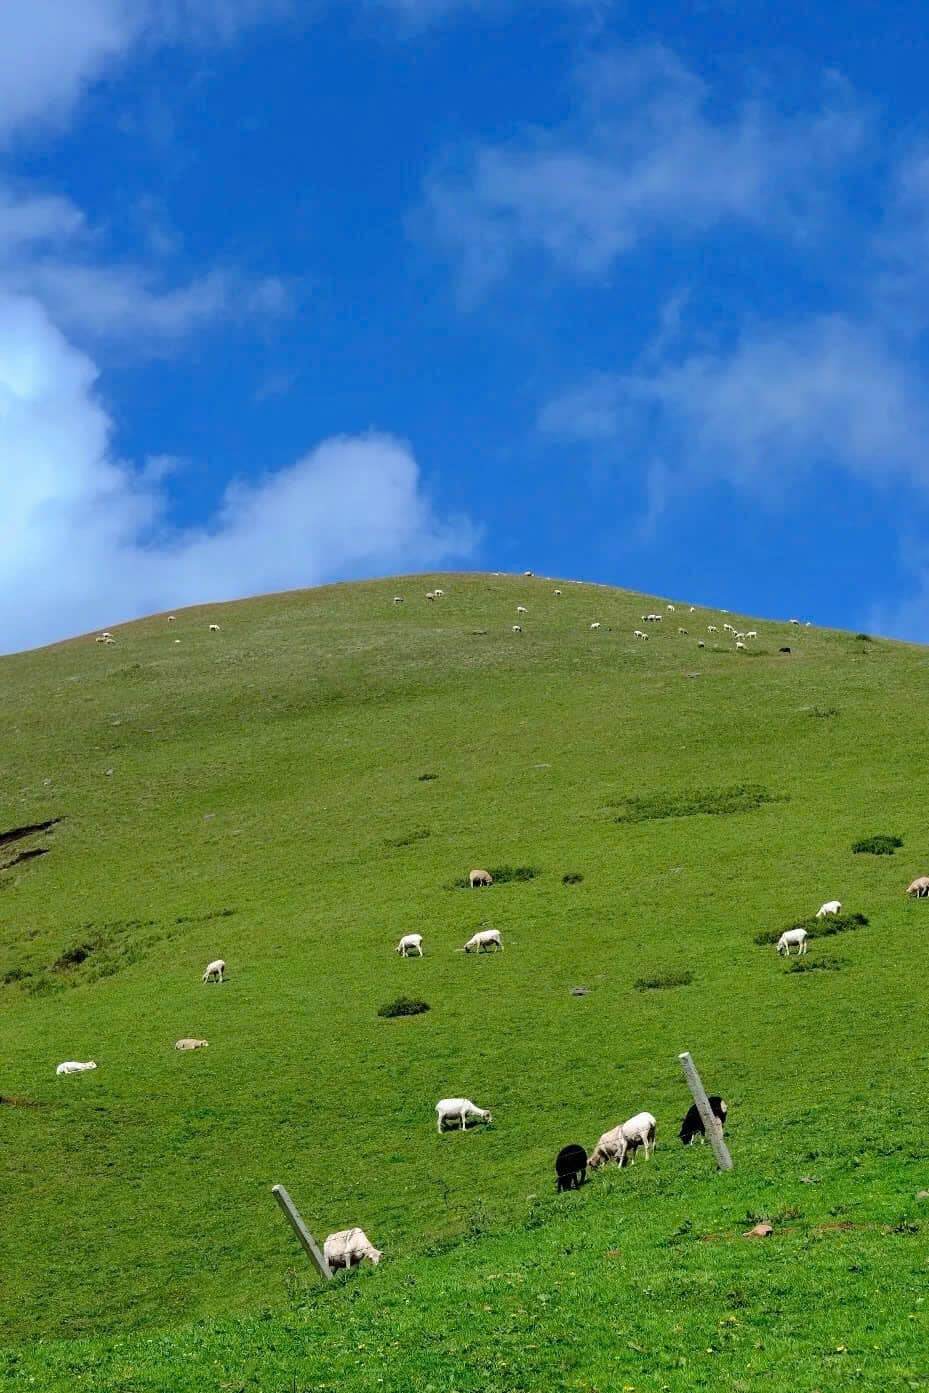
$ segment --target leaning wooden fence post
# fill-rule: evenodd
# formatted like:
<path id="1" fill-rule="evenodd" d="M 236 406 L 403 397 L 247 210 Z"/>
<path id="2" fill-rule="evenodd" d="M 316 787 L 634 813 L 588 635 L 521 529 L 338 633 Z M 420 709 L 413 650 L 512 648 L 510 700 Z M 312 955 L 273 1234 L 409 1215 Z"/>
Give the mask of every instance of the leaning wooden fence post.
<path id="1" fill-rule="evenodd" d="M 281 1185 L 273 1185 L 272 1192 L 289 1222 L 302 1246 L 322 1277 L 328 1281 L 333 1275 L 324 1255 L 320 1250 L 285 1188 Z"/>
<path id="2" fill-rule="evenodd" d="M 698 1072 L 689 1052 L 679 1054 L 679 1061 L 705 1129 L 705 1133 L 710 1142 L 719 1168 L 728 1171 L 733 1169 L 733 1162 L 723 1136 L 722 1126 L 711 1110 L 708 1098 Z"/>

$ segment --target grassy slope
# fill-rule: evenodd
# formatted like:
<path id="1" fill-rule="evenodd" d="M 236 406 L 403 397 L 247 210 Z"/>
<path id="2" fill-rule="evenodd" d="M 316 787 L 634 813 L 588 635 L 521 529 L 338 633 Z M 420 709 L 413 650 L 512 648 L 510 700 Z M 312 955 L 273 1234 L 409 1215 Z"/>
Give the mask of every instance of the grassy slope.
<path id="1" fill-rule="evenodd" d="M 10 1386 L 165 1389 L 250 1387 L 513 1388 L 712 1387 L 741 1374 L 747 1387 L 848 1386 L 921 1387 L 927 1250 L 913 1193 L 929 1181 L 925 1099 L 925 905 L 906 901 L 900 890 L 929 864 L 920 776 L 927 742 L 926 651 L 763 622 L 757 657 L 694 646 L 712 613 L 676 614 L 644 645 L 630 637 L 650 599 L 595 587 L 508 578 L 452 576 L 335 587 L 127 625 L 113 649 L 82 640 L 0 662 L 5 714 L 0 828 L 63 813 L 48 855 L 0 877 L 0 969 L 34 973 L 0 989 L 0 1091 L 38 1105 L 0 1108 L 0 1289 Z M 565 1140 L 585 1141 L 643 1105 L 660 1119 L 657 1160 L 553 1204 L 550 1158 Z M 359 1222 L 394 1261 L 322 1294 L 307 1281 L 267 1187 L 284 1180 L 318 1233 Z M 706 1153 L 680 1150 L 673 1135 L 686 1102 L 674 1058 L 686 1046 L 732 1104 L 736 1176 L 713 1177 Z M 843 971 L 793 975 L 752 938 L 835 897 L 870 916 L 871 926 L 810 948 L 848 961 Z M 787 797 L 750 813 L 615 824 L 622 798 L 748 783 Z M 494 1127 L 465 1137 L 434 1135 L 433 1100 L 460 1091 L 495 1109 Z M 472 893 L 445 888 L 474 864 L 536 864 L 537 880 Z M 453 952 L 484 918 L 505 933 L 506 953 L 478 960 Z M 787 1231 L 764 1245 L 732 1240 L 752 1213 L 780 1214 Z M 432 1003 L 427 1016 L 379 1020 L 377 1005 L 406 990 Z M 852 856 L 853 839 L 886 830 L 906 840 L 895 857 Z M 695 983 L 672 992 L 636 993 L 634 979 L 686 967 Z M 103 942 L 77 969 L 46 972 L 64 950 L 97 938 Z M 413 928 L 426 935 L 425 959 L 401 962 L 391 946 Z M 224 1321 L 148 1340 L 125 1333 L 216 1316 Z M 58 1059 L 91 1057 L 97 1074 L 56 1081 Z M 230 963 L 227 986 L 202 986 L 202 966 L 218 953 Z M 112 1341 L 19 1348 L 22 1339 L 119 1335 Z M 181 1034 L 209 1037 L 210 1050 L 184 1057 L 170 1048 Z M 509 631 L 519 601 L 529 606 L 521 637 Z M 436 582 L 449 593 L 434 607 L 420 598 Z M 397 849 L 386 842 L 423 829 L 430 835 Z"/>

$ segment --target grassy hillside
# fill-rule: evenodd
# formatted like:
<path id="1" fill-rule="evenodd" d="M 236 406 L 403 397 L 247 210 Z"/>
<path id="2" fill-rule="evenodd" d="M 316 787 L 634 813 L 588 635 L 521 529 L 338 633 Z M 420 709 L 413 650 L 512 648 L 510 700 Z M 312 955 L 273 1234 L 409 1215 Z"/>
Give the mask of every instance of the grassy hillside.
<path id="1" fill-rule="evenodd" d="M 113 647 L 83 639 L 0 661 L 4 713 L 0 832 L 60 817 L 55 827 L 0 845 L 0 1253 L 3 1386 L 56 1389 L 475 1389 L 753 1388 L 925 1387 L 926 1204 L 913 1198 L 929 1181 L 925 962 L 929 907 L 901 893 L 929 864 L 922 781 L 929 724 L 926 650 L 764 621 L 745 654 L 704 632 L 721 615 L 680 605 L 644 643 L 631 636 L 655 598 L 534 578 L 440 576 L 341 586 L 153 618 L 118 630 Z M 584 1142 L 644 1106 L 660 1121 L 656 1159 L 555 1201 L 551 1158 L 565 1141 Z M 318 1291 L 269 1193 L 285 1182 L 317 1235 L 357 1222 L 389 1256 L 381 1268 Z M 682 1150 L 675 1135 L 688 1101 L 675 1060 L 685 1047 L 731 1105 L 733 1176 L 715 1176 L 707 1150 Z M 807 962 L 831 967 L 797 973 L 755 937 L 798 921 L 833 896 L 868 924 L 811 944 Z M 437 1137 L 434 1100 L 460 1092 L 495 1110 L 491 1128 Z M 534 867 L 535 877 L 473 892 L 454 885 L 473 865 Z M 506 952 L 476 959 L 454 951 L 484 922 L 503 931 Z M 380 1019 L 377 1008 L 402 993 L 425 998 L 431 1011 L 408 1019 Z M 904 840 L 893 856 L 853 855 L 851 843 L 882 832 Z M 424 933 L 426 957 L 401 961 L 391 949 L 404 931 Z M 230 972 L 221 988 L 200 983 L 206 961 L 222 955 Z M 95 1058 L 97 1073 L 57 1080 L 56 1063 Z M 769 1241 L 738 1236 L 761 1214 L 779 1221 Z M 689 972 L 690 985 L 641 991 L 635 983 Z M 175 1039 L 205 1036 L 208 1050 L 178 1055 Z"/>

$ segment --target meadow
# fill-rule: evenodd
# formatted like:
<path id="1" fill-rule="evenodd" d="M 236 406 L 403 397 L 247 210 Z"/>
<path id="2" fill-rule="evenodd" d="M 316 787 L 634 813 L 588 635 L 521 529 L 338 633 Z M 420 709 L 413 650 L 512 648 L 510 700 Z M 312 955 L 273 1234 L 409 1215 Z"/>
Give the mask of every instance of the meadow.
<path id="1" fill-rule="evenodd" d="M 338 586 L 162 615 L 116 629 L 113 647 L 84 638 L 0 660 L 4 704 L 0 832 L 61 820 L 0 847 L 0 1388 L 58 1390 L 508 1390 L 929 1388 L 926 1321 L 929 1158 L 925 968 L 929 905 L 902 892 L 929 864 L 921 781 L 929 732 L 929 653 L 915 646 L 729 616 L 760 635 L 744 654 L 705 630 L 721 613 L 680 602 L 644 644 L 631 633 L 664 598 L 537 578 L 440 575 Z M 603 1130 L 644 1107 L 659 1118 L 656 1157 L 556 1199 L 552 1158 L 570 1140 L 591 1147 Z M 283 1182 L 317 1235 L 358 1223 L 387 1255 L 380 1268 L 318 1284 L 269 1194 Z M 676 1060 L 684 1048 L 729 1104 L 733 1174 L 716 1175 L 708 1147 L 681 1148 L 675 1134 L 689 1102 Z M 867 922 L 809 944 L 809 971 L 795 972 L 765 940 L 834 897 Z M 461 1092 L 495 1113 L 490 1127 L 437 1137 L 434 1101 Z M 470 957 L 457 950 L 482 925 L 502 930 L 504 953 Z M 532 869 L 481 891 L 459 888 L 471 867 Z M 429 1011 L 391 1019 L 378 1010 L 401 996 L 426 1001 Z M 425 958 L 400 959 L 392 949 L 411 930 L 424 934 Z M 58 1080 L 57 1061 L 93 1058 L 97 1072 Z M 216 955 L 227 959 L 229 981 L 204 986 L 202 969 Z M 856 842 L 898 837 L 889 855 L 853 852 Z M 762 1216 L 775 1224 L 770 1240 L 741 1237 Z M 209 1049 L 178 1055 L 175 1039 L 207 1037 Z"/>

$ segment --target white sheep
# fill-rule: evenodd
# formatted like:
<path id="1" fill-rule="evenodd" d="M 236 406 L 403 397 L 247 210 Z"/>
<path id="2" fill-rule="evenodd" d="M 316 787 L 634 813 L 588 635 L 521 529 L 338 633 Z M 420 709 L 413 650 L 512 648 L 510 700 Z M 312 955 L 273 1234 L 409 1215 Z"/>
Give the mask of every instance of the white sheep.
<path id="1" fill-rule="evenodd" d="M 225 960 L 218 959 L 210 962 L 207 966 L 203 974 L 202 981 L 207 982 L 213 980 L 221 982 L 224 980 L 224 974 L 226 966 Z"/>
<path id="2" fill-rule="evenodd" d="M 633 636 L 638 639 L 648 640 L 649 636 L 647 633 L 636 628 L 633 632 Z"/>
<path id="3" fill-rule="evenodd" d="M 735 646 L 737 650 L 745 650 L 746 646 L 744 642 L 740 640 L 737 640 Z"/>
<path id="4" fill-rule="evenodd" d="M 168 616 L 168 622 L 176 622 L 176 616 L 172 614 Z"/>
<path id="5" fill-rule="evenodd" d="M 493 877 L 489 871 L 479 868 L 474 868 L 469 873 L 469 882 L 470 888 L 477 888 L 489 886 L 493 884 Z"/>
<path id="6" fill-rule="evenodd" d="M 746 632 L 745 637 L 750 640 L 755 640 L 759 637 L 757 631 L 753 630 L 750 630 Z"/>
<path id="7" fill-rule="evenodd" d="M 790 950 L 793 945 L 798 947 L 798 956 L 806 953 L 808 945 L 808 934 L 806 930 L 800 927 L 784 931 L 777 942 L 776 949 L 778 955 L 784 954 L 789 957 L 791 955 Z"/>
<path id="8" fill-rule="evenodd" d="M 601 626 L 600 621 L 594 621 L 589 624 L 590 630 L 599 630 Z"/>
<path id="9" fill-rule="evenodd" d="M 324 1257 L 331 1270 L 347 1269 L 359 1265 L 365 1258 L 376 1266 L 384 1254 L 372 1245 L 361 1228 L 353 1227 L 327 1236 L 324 1242 Z"/>
<path id="10" fill-rule="evenodd" d="M 929 897 L 929 876 L 920 876 L 913 880 L 907 888 L 905 894 L 917 897 Z"/>
<path id="11" fill-rule="evenodd" d="M 678 634 L 681 636 L 688 636 L 688 630 L 683 627 L 678 627 Z"/>
<path id="12" fill-rule="evenodd" d="M 56 1071 L 56 1075 L 61 1076 L 81 1073 L 87 1071 L 95 1070 L 97 1066 L 96 1062 L 92 1061 L 83 1062 L 77 1061 L 64 1061 L 57 1066 Z"/>
<path id="13" fill-rule="evenodd" d="M 654 1150 L 657 1124 L 654 1116 L 646 1110 L 631 1117 L 625 1122 L 603 1134 L 588 1159 L 588 1164 L 593 1170 L 611 1161 L 622 1167 L 625 1163 L 627 1155 L 631 1154 L 631 1164 L 634 1164 L 635 1152 L 642 1146 L 647 1160 Z"/>
<path id="14" fill-rule="evenodd" d="M 701 648 L 705 648 L 705 642 L 702 640 L 698 640 L 698 647 Z"/>
<path id="15" fill-rule="evenodd" d="M 515 624 L 511 626 L 513 634 L 522 634 L 523 630 L 521 625 Z"/>
<path id="16" fill-rule="evenodd" d="M 476 932 L 464 945 L 464 951 L 469 954 L 472 950 L 477 952 L 490 951 L 491 946 L 496 951 L 503 951 L 504 947 L 500 931 L 496 929 L 488 929 Z"/>
<path id="17" fill-rule="evenodd" d="M 532 570 L 527 570 L 522 574 L 526 577 L 532 577 L 534 573 L 533 572 Z"/>
<path id="18" fill-rule="evenodd" d="M 102 638 L 105 645 L 110 645 L 115 644 L 115 640 L 112 635 L 106 635 Z"/>
<path id="19" fill-rule="evenodd" d="M 674 604 L 668 603 L 666 606 L 667 611 L 671 612 L 675 612 L 676 608 Z"/>
<path id="20" fill-rule="evenodd" d="M 842 906 L 841 902 L 837 900 L 833 900 L 823 904 L 816 914 L 815 918 L 820 919 L 830 915 L 837 915 L 841 912 Z"/>
<path id="21" fill-rule="evenodd" d="M 428 592 L 426 592 L 425 597 L 428 601 L 435 601 L 435 594 L 432 590 Z"/>
<path id="22" fill-rule="evenodd" d="M 104 643 L 105 640 L 102 634 L 96 637 L 95 640 L 96 643 Z"/>
<path id="23" fill-rule="evenodd" d="M 707 626 L 707 631 L 714 634 L 718 632 L 718 626 L 711 624 Z"/>
<path id="24" fill-rule="evenodd" d="M 468 1098 L 449 1098 L 440 1100 L 436 1105 L 437 1129 L 441 1135 L 446 1123 L 451 1123 L 457 1119 L 460 1123 L 460 1130 L 465 1130 L 468 1118 L 475 1118 L 489 1123 L 493 1119 L 490 1111 L 478 1107 Z"/>
<path id="25" fill-rule="evenodd" d="M 802 622 L 795 618 L 792 618 L 788 621 L 791 625 L 799 627 Z"/>
<path id="26" fill-rule="evenodd" d="M 696 611 L 696 607 L 692 605 L 689 608 L 689 613 L 695 613 Z"/>
<path id="27" fill-rule="evenodd" d="M 528 613 L 527 607 L 521 604 L 516 606 L 516 614 L 524 614 Z"/>
<path id="28" fill-rule="evenodd" d="M 220 627 L 218 623 L 209 623 L 209 632 L 214 633 L 220 632 Z"/>
<path id="29" fill-rule="evenodd" d="M 208 1041 L 203 1039 L 189 1038 L 185 1037 L 176 1041 L 175 1048 L 176 1051 L 190 1051 L 202 1048 L 208 1047 Z"/>
<path id="30" fill-rule="evenodd" d="M 396 951 L 402 956 L 408 956 L 415 955 L 423 956 L 422 941 L 422 935 L 417 933 L 412 933 L 402 936 L 397 946 Z"/>
<path id="31" fill-rule="evenodd" d="M 436 588 L 433 593 L 436 598 L 444 597 L 445 593 L 444 589 Z"/>
<path id="32" fill-rule="evenodd" d="M 398 595 L 393 597 L 393 602 L 395 605 L 404 603 L 404 598 Z"/>
<path id="33" fill-rule="evenodd" d="M 560 589 L 555 589 L 554 592 L 553 592 L 555 596 L 561 596 L 562 594 L 562 590 Z"/>

